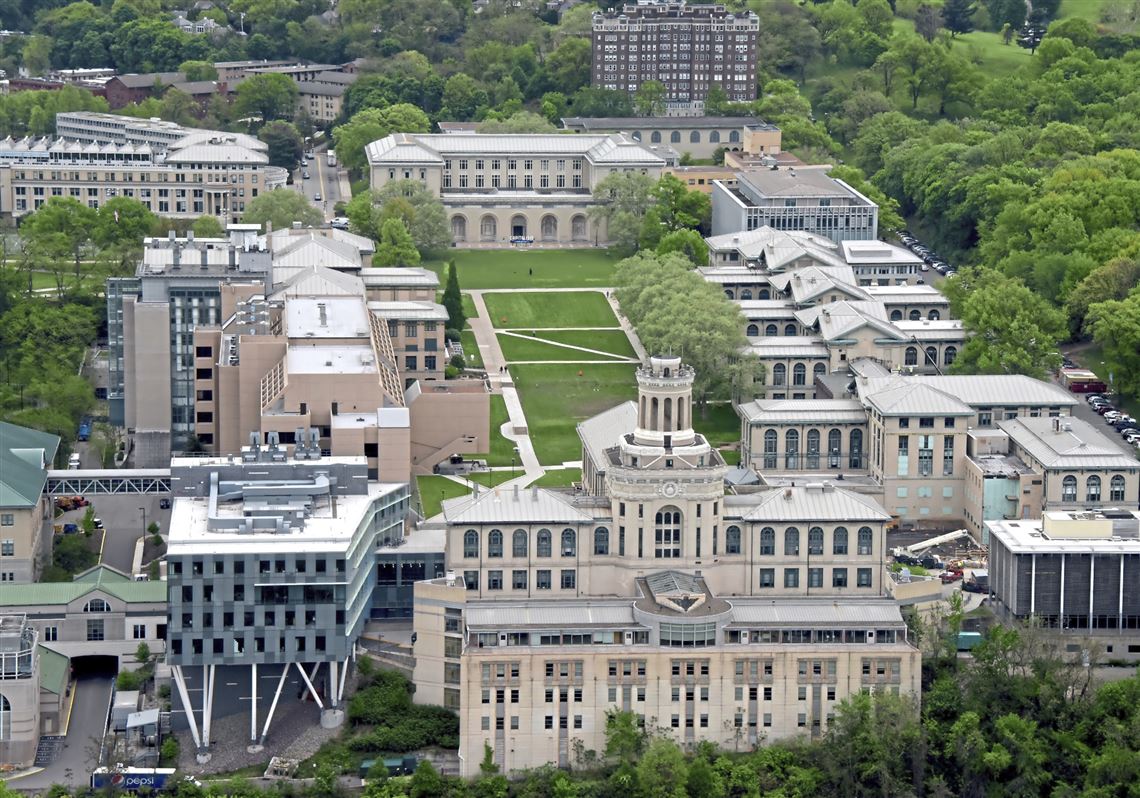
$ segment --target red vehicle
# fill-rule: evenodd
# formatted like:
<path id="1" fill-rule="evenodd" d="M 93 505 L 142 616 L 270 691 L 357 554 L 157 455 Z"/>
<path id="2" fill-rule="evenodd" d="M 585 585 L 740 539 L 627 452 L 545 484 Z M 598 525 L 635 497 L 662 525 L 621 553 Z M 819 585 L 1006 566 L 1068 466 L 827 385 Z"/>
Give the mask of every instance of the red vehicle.
<path id="1" fill-rule="evenodd" d="M 1107 385 L 1093 372 L 1086 369 L 1061 369 L 1060 376 L 1062 384 L 1071 391 L 1075 393 L 1102 393 L 1107 389 Z"/>
<path id="2" fill-rule="evenodd" d="M 963 576 L 962 572 L 953 570 L 944 572 L 940 575 L 940 579 L 943 584 L 950 584 L 962 580 Z"/>

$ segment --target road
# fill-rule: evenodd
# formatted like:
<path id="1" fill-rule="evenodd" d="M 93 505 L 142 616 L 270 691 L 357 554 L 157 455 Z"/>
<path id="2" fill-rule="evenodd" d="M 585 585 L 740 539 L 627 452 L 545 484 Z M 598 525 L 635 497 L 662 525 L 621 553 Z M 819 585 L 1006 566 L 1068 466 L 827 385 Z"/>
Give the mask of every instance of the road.
<path id="1" fill-rule="evenodd" d="M 339 180 L 336 168 L 329 167 L 327 163 L 327 152 L 324 148 L 315 151 L 313 159 L 308 159 L 308 165 L 294 170 L 292 187 L 300 192 L 322 211 L 326 220 L 333 218 L 333 208 L 337 202 L 341 201 Z M 303 179 L 303 172 L 309 172 L 309 179 Z M 321 201 L 316 200 L 317 195 L 321 195 Z"/>
<path id="2" fill-rule="evenodd" d="M 102 738 L 113 681 L 108 676 L 79 676 L 75 683 L 75 698 L 64 748 L 54 763 L 39 773 L 9 782 L 9 787 L 20 790 L 43 790 L 55 783 L 81 785 L 88 783 L 90 773 L 95 766 L 94 757 Z"/>
<path id="3" fill-rule="evenodd" d="M 1073 409 L 1072 414 L 1090 424 L 1096 429 L 1101 432 L 1125 453 L 1135 457 L 1138 453 L 1136 448 L 1128 444 L 1113 427 L 1106 424 L 1103 418 L 1089 407 L 1085 396 L 1078 394 L 1072 394 L 1079 402 Z"/>

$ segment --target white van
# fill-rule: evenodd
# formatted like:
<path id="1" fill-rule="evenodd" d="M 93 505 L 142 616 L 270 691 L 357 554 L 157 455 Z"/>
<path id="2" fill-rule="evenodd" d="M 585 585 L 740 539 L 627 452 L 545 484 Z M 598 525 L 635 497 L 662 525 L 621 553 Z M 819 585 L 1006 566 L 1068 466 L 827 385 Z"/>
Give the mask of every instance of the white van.
<path id="1" fill-rule="evenodd" d="M 68 465 L 68 470 L 79 470 L 81 461 L 79 453 L 72 453 L 69 458 Z"/>

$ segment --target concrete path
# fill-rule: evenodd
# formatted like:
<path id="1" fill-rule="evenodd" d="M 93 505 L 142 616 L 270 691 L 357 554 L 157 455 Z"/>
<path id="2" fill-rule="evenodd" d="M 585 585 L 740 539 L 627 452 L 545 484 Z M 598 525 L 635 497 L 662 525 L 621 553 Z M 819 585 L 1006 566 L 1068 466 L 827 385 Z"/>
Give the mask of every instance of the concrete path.
<path id="1" fill-rule="evenodd" d="M 507 378 L 503 371 L 506 361 L 498 342 L 494 327 L 491 323 L 489 313 L 485 304 L 482 291 L 469 291 L 478 316 L 468 320 L 479 350 L 480 357 L 487 374 L 493 393 L 502 394 L 502 382 Z"/>
<path id="2" fill-rule="evenodd" d="M 621 313 L 619 305 L 611 290 L 606 290 L 605 295 L 622 329 L 626 334 L 637 356 L 641 362 L 645 362 L 649 357 L 636 332 L 626 317 Z"/>

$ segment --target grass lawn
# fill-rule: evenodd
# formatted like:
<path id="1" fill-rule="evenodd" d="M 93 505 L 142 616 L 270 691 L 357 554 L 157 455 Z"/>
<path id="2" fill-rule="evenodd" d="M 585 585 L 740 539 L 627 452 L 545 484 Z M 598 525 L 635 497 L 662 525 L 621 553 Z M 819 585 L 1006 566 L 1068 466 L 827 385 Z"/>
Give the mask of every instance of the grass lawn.
<path id="1" fill-rule="evenodd" d="M 520 396 L 534 446 L 541 463 L 551 465 L 581 459 L 581 445 L 576 432 L 576 424 L 613 406 L 636 397 L 636 385 L 633 364 L 569 365 L 544 364 L 515 366 L 511 370 Z"/>
<path id="2" fill-rule="evenodd" d="M 478 368 L 482 368 L 482 360 L 480 351 L 474 333 L 469 328 L 461 332 L 461 343 L 463 348 L 465 361 L 469 367 Z"/>
<path id="3" fill-rule="evenodd" d="M 457 250 L 448 253 L 448 259 L 454 259 L 457 265 L 460 285 L 463 290 L 498 288 L 535 288 L 611 286 L 614 267 L 618 258 L 605 249 L 538 250 L 523 251 L 513 250 Z M 440 274 L 442 282 L 446 280 L 446 261 L 424 261 L 422 265 Z"/>
<path id="4" fill-rule="evenodd" d="M 510 480 L 522 476 L 524 472 L 520 465 L 516 469 L 512 470 L 511 469 L 498 471 L 483 471 L 471 473 L 466 476 L 469 480 L 485 487 L 493 488 Z"/>
<path id="5" fill-rule="evenodd" d="M 740 466 L 741 454 L 739 450 L 720 450 L 720 453 L 726 464 L 732 466 Z"/>
<path id="6" fill-rule="evenodd" d="M 467 320 L 466 326 L 470 327 L 469 320 L 478 316 L 478 313 L 474 301 L 470 294 L 466 293 L 462 293 L 461 296 L 462 306 L 464 315 Z"/>
<path id="7" fill-rule="evenodd" d="M 548 471 L 531 485 L 535 486 L 544 487 L 570 487 L 573 483 L 581 481 L 581 468 L 568 468 L 566 469 L 556 469 Z"/>
<path id="8" fill-rule="evenodd" d="M 531 361 L 593 361 L 610 359 L 604 356 L 546 343 L 539 339 L 523 338 L 511 335 L 499 334 L 498 339 L 504 356 L 508 362 Z"/>
<path id="9" fill-rule="evenodd" d="M 443 500 L 465 495 L 471 492 L 466 487 L 443 476 L 429 475 L 417 477 L 417 488 L 424 517 L 431 517 L 440 513 Z"/>
<path id="10" fill-rule="evenodd" d="M 512 457 L 516 457 L 514 450 L 515 446 L 513 441 L 503 437 L 499 431 L 502 425 L 510 420 L 503 397 L 498 394 L 491 394 L 490 399 L 490 429 L 489 434 L 490 452 L 470 455 L 469 459 L 479 459 L 486 460 L 489 466 L 511 466 Z"/>
<path id="11" fill-rule="evenodd" d="M 1058 19 L 1063 19 L 1069 17 L 1081 17 L 1095 24 L 1099 21 L 1101 11 L 1107 0 L 1062 0 L 1058 14 Z"/>
<path id="12" fill-rule="evenodd" d="M 636 354 L 625 332 L 620 330 L 607 331 L 599 330 L 555 330 L 541 333 L 539 337 L 562 343 L 590 348 L 629 358 L 635 358 Z"/>
<path id="13" fill-rule="evenodd" d="M 598 327 L 618 328 L 618 323 L 608 302 L 602 294 L 595 292 L 547 293 L 519 293 L 485 294 L 484 299 L 494 327 L 509 329 L 538 329 L 552 327 L 567 327 L 571 328 Z"/>
<path id="14" fill-rule="evenodd" d="M 693 424 L 696 431 L 702 433 L 713 447 L 738 443 L 740 439 L 741 422 L 730 403 L 708 404 L 703 415 L 699 408 L 694 410 Z"/>

